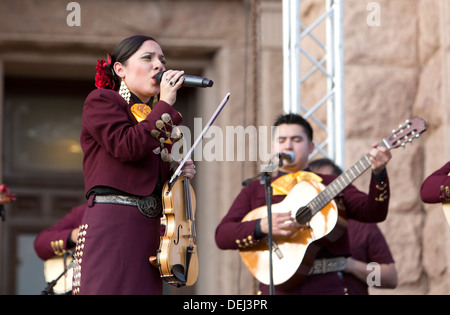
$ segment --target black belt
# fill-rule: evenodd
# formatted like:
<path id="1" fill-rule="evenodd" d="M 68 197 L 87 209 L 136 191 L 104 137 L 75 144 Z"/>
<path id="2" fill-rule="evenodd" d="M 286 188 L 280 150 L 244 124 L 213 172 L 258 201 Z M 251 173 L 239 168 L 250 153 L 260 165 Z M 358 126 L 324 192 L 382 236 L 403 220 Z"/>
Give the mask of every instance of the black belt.
<path id="1" fill-rule="evenodd" d="M 144 215 L 151 218 L 156 217 L 160 215 L 162 211 L 162 205 L 161 201 L 158 197 L 154 195 L 144 196 L 137 196 L 115 195 L 95 195 L 93 201 L 95 203 L 106 203 L 126 205 L 132 206 L 136 206 L 140 211 Z"/>

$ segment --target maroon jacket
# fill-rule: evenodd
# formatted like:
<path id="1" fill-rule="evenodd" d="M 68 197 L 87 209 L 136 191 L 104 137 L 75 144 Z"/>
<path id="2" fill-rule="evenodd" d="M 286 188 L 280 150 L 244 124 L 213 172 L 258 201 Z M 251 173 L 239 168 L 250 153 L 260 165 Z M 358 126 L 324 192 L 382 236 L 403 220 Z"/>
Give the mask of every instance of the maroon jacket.
<path id="1" fill-rule="evenodd" d="M 450 199 L 450 176 L 447 175 L 450 173 L 450 160 L 442 167 L 434 172 L 426 178 L 422 185 L 420 193 L 422 201 L 428 203 L 441 203 L 445 201 Z"/>
<path id="2" fill-rule="evenodd" d="M 172 130 L 172 125 L 179 125 L 182 120 L 181 115 L 171 106 L 162 100 L 157 103 L 145 120 L 138 123 L 131 111 L 132 98 L 129 105 L 116 91 L 105 89 L 96 89 L 89 94 L 85 102 L 82 116 L 81 145 L 84 153 L 83 164 L 85 183 L 85 192 L 96 186 L 108 186 L 130 194 L 142 196 L 151 194 L 157 182 L 159 170 L 164 184 L 168 177 L 170 164 L 162 161 L 159 154 L 155 154 L 153 150 L 161 146 L 160 139 L 167 140 L 166 132 L 161 132 L 158 138 L 152 136 L 151 131 L 159 131 L 156 125 L 157 120 L 162 122 L 162 114 L 169 114 L 171 119 L 170 123 L 164 123 L 164 129 L 170 134 Z"/>
<path id="3" fill-rule="evenodd" d="M 255 239 L 255 229 L 256 221 L 241 222 L 242 218 L 250 211 L 259 207 L 266 205 L 264 185 L 260 184 L 257 179 L 244 188 L 237 197 L 226 215 L 217 227 L 215 237 L 216 243 L 220 249 L 238 249 L 238 243 L 245 239 Z M 382 222 L 386 217 L 388 212 L 389 196 L 389 181 L 387 175 L 383 183 L 380 183 L 372 176 L 368 195 L 362 192 L 352 185 L 349 185 L 343 192 L 343 202 L 345 206 L 347 217 L 364 222 Z M 318 275 L 316 276 L 310 276 L 298 289 L 290 291 L 281 291 L 276 288 L 276 294 L 312 294 L 321 292 L 324 287 L 329 293 L 334 294 L 344 293 L 345 283 L 334 275 Z M 323 248 L 318 255 L 322 257 L 350 256 L 350 252 L 348 236 L 346 231 L 337 241 Z M 338 176 L 332 175 L 319 175 L 322 177 L 324 186 L 329 184 Z M 286 196 L 273 196 L 273 204 L 281 202 Z M 267 293 L 268 291 L 267 286 L 260 285 L 262 292 Z M 327 282 L 329 277 L 335 277 L 332 282 Z M 323 279 L 315 282 L 312 278 Z"/>
<path id="4" fill-rule="evenodd" d="M 85 204 L 72 208 L 71 212 L 66 215 L 54 225 L 47 229 L 39 233 L 34 242 L 34 247 L 37 254 L 42 260 L 47 260 L 57 255 L 61 255 L 66 251 L 74 247 L 74 244 L 70 240 L 70 235 L 72 230 L 80 226 L 87 205 Z"/>

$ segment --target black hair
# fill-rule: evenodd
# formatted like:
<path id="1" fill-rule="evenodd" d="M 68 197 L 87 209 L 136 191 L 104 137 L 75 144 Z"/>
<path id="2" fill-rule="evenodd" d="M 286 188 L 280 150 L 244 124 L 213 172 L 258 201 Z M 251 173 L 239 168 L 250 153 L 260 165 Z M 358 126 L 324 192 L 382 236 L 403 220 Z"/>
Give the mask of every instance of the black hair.
<path id="1" fill-rule="evenodd" d="M 121 41 L 116 47 L 111 55 L 111 64 L 110 66 L 113 73 L 113 78 L 115 82 L 116 90 L 120 87 L 120 79 L 115 73 L 113 68 L 115 61 L 125 65 L 130 57 L 141 47 L 143 43 L 149 40 L 157 42 L 153 37 L 144 35 L 133 35 Z"/>
<path id="2" fill-rule="evenodd" d="M 331 160 L 327 158 L 322 158 L 311 161 L 309 164 L 309 168 L 314 169 L 312 170 L 317 169 L 325 166 L 329 166 L 333 168 L 332 169 L 333 174 L 338 175 L 342 174 L 343 172 L 340 167 L 339 167 Z"/>
<path id="3" fill-rule="evenodd" d="M 313 130 L 310 124 L 301 116 L 297 114 L 291 113 L 289 114 L 284 114 L 279 116 L 276 120 L 274 124 L 274 126 L 278 126 L 282 124 L 296 124 L 302 126 L 304 129 L 309 141 L 312 142 L 313 138 Z"/>

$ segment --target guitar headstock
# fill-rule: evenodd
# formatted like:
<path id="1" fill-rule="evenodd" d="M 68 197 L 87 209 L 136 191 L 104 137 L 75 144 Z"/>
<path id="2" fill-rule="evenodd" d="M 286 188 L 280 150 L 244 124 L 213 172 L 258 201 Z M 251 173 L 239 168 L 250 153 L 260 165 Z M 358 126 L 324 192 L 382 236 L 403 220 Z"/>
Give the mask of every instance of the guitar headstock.
<path id="1" fill-rule="evenodd" d="M 414 117 L 398 127 L 398 128 L 393 130 L 391 135 L 383 140 L 389 145 L 388 148 L 397 148 L 401 146 L 404 147 L 408 142 L 412 142 L 415 138 L 419 138 L 420 134 L 426 131 L 426 124 L 424 120 L 418 117 Z"/>

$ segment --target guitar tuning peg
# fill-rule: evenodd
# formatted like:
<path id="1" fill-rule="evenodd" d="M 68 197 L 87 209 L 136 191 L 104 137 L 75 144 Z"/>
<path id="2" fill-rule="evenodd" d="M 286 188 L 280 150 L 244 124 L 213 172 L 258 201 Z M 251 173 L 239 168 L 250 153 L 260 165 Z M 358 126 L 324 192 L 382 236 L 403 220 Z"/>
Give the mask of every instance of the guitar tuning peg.
<path id="1" fill-rule="evenodd" d="M 415 136 L 416 138 L 420 138 L 420 134 L 416 134 Z"/>

